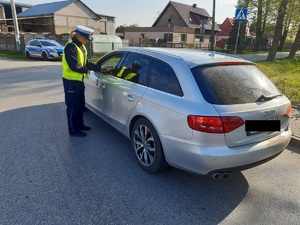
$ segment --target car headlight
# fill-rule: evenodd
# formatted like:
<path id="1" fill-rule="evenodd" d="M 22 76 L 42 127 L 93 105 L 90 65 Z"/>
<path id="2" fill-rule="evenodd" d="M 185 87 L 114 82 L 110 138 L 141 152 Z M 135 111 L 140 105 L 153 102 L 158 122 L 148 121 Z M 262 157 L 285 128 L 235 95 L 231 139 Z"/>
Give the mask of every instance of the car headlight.
<path id="1" fill-rule="evenodd" d="M 49 52 L 52 53 L 56 53 L 56 50 L 52 49 L 49 49 Z"/>

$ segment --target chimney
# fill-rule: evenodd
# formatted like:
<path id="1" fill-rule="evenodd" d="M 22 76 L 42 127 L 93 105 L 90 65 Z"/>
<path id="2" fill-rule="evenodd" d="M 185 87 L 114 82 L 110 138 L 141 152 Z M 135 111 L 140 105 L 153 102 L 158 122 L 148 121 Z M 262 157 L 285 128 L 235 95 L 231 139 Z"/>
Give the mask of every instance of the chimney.
<path id="1" fill-rule="evenodd" d="M 193 8 L 197 8 L 197 4 L 193 4 L 192 6 Z"/>

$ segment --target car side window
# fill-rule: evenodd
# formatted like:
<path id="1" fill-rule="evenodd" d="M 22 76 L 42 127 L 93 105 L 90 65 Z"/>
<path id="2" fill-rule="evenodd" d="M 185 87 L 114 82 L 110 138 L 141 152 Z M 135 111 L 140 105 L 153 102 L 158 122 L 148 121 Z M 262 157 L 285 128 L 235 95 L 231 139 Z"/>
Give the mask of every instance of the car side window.
<path id="1" fill-rule="evenodd" d="M 165 63 L 162 62 L 158 60 L 153 59 L 151 64 L 150 79 L 150 87 L 158 90 L 172 94 L 179 96 L 183 96 L 183 93 L 176 75 L 171 67 Z"/>
<path id="2" fill-rule="evenodd" d="M 36 40 L 36 41 L 35 45 L 39 47 L 42 47 L 43 46 L 39 40 Z"/>
<path id="3" fill-rule="evenodd" d="M 103 74 L 107 74 L 112 75 L 117 71 L 115 71 L 123 55 L 121 52 L 120 54 L 116 54 L 108 57 L 103 60 L 97 62 L 97 64 L 101 66 L 102 72 Z"/>
<path id="4" fill-rule="evenodd" d="M 29 42 L 29 46 L 36 46 L 36 41 L 34 40 Z"/>
<path id="5" fill-rule="evenodd" d="M 120 73 L 123 73 L 122 69 L 124 69 L 124 67 L 129 68 L 133 65 L 131 64 L 136 64 L 140 65 L 137 67 L 139 67 L 136 72 L 138 75 L 138 80 L 129 80 L 143 85 L 147 85 L 147 78 L 149 65 L 150 61 L 150 57 L 140 54 L 132 53 L 128 53 L 128 55 L 127 55 L 118 69 L 118 70 L 116 74 L 117 77 L 119 73 L 120 78 L 128 79 L 124 78 L 125 76 L 122 77 Z"/>

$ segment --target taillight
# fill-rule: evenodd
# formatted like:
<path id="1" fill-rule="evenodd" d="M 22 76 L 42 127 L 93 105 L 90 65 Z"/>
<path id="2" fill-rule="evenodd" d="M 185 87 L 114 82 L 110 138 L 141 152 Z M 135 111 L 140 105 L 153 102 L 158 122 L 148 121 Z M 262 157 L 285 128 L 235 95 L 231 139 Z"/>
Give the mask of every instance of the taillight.
<path id="1" fill-rule="evenodd" d="M 187 119 L 189 127 L 195 130 L 204 132 L 209 133 L 227 133 L 232 131 L 236 129 L 244 124 L 244 122 L 240 117 L 232 116 L 225 116 L 221 117 L 215 116 L 203 116 L 189 115 Z"/>
<path id="2" fill-rule="evenodd" d="M 291 117 L 292 111 L 292 105 L 288 105 L 290 106 L 288 107 L 285 115 L 289 117 Z"/>
<path id="3" fill-rule="evenodd" d="M 225 66 L 230 65 L 242 65 L 245 63 L 243 62 L 222 62 L 219 64 Z"/>

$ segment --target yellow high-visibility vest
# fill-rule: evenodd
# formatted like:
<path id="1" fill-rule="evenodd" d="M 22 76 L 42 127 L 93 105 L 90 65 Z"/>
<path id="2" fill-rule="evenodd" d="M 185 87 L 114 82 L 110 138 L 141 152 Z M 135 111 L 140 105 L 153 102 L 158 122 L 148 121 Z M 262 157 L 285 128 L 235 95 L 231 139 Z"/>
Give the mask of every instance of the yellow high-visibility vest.
<path id="1" fill-rule="evenodd" d="M 124 72 L 127 68 L 126 66 L 123 66 L 119 73 L 116 75 L 120 78 L 122 78 L 126 80 L 130 80 L 134 77 L 138 75 L 137 74 L 133 72 L 132 72 L 128 74 L 124 77 L 122 76 Z"/>
<path id="2" fill-rule="evenodd" d="M 63 73 L 62 71 L 63 77 L 64 78 L 70 80 L 82 81 L 83 77 L 86 77 L 88 80 L 88 74 L 76 72 L 70 69 L 65 57 L 65 54 L 63 54 L 62 61 Z M 77 49 L 77 57 L 78 65 L 82 66 L 86 65 L 87 59 L 87 51 L 84 45 L 81 46 L 83 47 L 85 52 L 84 52 L 74 43 Z M 72 41 L 72 40 L 70 40 L 66 45 L 73 42 Z"/>

